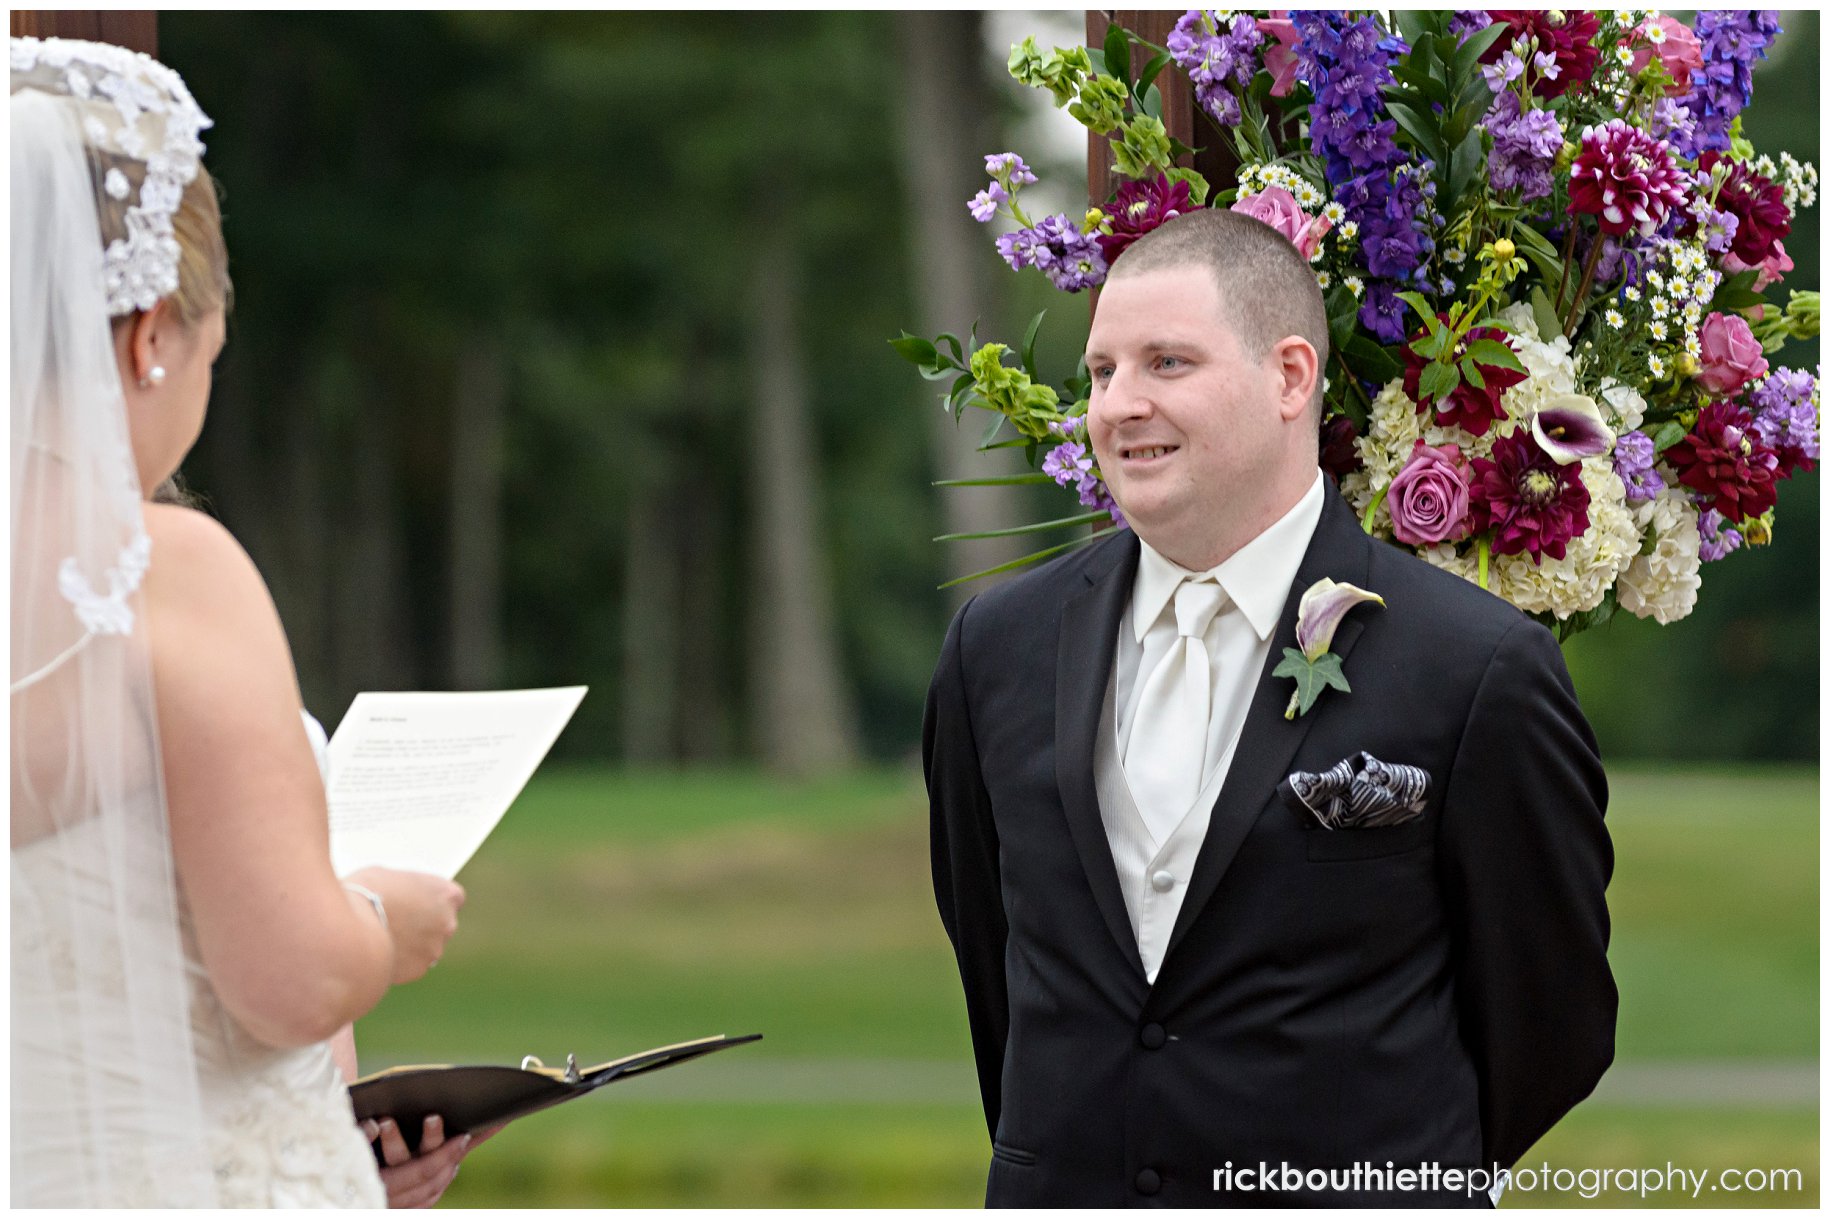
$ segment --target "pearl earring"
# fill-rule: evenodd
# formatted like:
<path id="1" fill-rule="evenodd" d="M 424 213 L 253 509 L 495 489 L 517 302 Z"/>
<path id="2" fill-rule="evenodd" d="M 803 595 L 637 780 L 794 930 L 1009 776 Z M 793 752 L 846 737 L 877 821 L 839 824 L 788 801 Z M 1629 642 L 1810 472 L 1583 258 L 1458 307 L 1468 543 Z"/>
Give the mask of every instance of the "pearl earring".
<path id="1" fill-rule="evenodd" d="M 150 369 L 147 377 L 139 379 L 139 387 L 143 389 L 162 384 L 166 377 L 166 370 L 161 366 L 155 365 Z"/>

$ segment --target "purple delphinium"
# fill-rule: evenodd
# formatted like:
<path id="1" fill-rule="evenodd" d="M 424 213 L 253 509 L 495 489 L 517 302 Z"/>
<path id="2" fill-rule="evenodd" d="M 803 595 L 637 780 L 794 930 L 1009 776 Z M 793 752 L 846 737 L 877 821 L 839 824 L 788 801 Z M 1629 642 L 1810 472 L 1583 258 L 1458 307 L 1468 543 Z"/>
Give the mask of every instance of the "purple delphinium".
<path id="1" fill-rule="evenodd" d="M 1701 560 L 1711 562 L 1720 560 L 1743 544 L 1744 539 L 1740 532 L 1731 526 L 1719 511 L 1712 508 L 1702 511 L 1698 523 L 1700 538 L 1699 555 Z"/>
<path id="2" fill-rule="evenodd" d="M 1484 10 L 1456 10 L 1450 20 L 1449 31 L 1457 40 L 1458 45 L 1465 43 L 1468 37 L 1492 24 L 1492 17 Z"/>
<path id="3" fill-rule="evenodd" d="M 1373 279 L 1362 303 L 1362 320 L 1388 342 L 1404 337 L 1389 307 L 1390 280 L 1430 289 L 1436 283 L 1427 266 L 1436 248 L 1431 234 L 1437 226 L 1429 164 L 1417 165 L 1395 143 L 1396 123 L 1386 115 L 1381 91 L 1394 80 L 1390 64 L 1408 49 L 1402 41 L 1383 34 L 1373 16 L 1354 17 L 1338 11 L 1293 11 L 1289 18 L 1299 38 L 1294 49 L 1298 77 L 1310 83 L 1316 99 L 1310 110 L 1312 150 L 1323 159 L 1325 176 L 1333 196 L 1359 230 L 1355 258 Z"/>
<path id="4" fill-rule="evenodd" d="M 1521 113 L 1521 99 L 1508 89 L 1499 94 L 1486 116 L 1486 125 L 1494 140 L 1488 163 L 1491 184 L 1496 191 L 1519 189 L 1522 202 L 1548 197 L 1553 191 L 1553 164 L 1563 145 L 1564 133 L 1556 117 L 1550 111 L 1535 108 Z"/>
<path id="5" fill-rule="evenodd" d="M 1197 102 L 1221 125 L 1234 128 L 1241 120 L 1240 104 L 1233 88 L 1248 86 L 1258 67 L 1257 53 L 1264 37 L 1251 16 L 1242 14 L 1225 23 L 1211 10 L 1190 10 L 1178 21 L 1165 43 L 1175 63 L 1187 73 L 1195 88 Z"/>
<path id="6" fill-rule="evenodd" d="M 1788 477 L 1797 469 L 1811 470 L 1819 456 L 1819 433 L 1817 411 L 1812 399 L 1816 389 L 1815 379 L 1806 371 L 1780 368 L 1775 371 L 1750 391 L 1748 402 L 1757 411 L 1753 427 L 1763 442 L 1778 453 L 1782 475 Z"/>
<path id="7" fill-rule="evenodd" d="M 1612 455 L 1613 467 L 1625 486 L 1627 501 L 1637 503 L 1655 498 L 1667 485 L 1655 468 L 1656 452 L 1653 440 L 1642 432 L 1634 431 L 1617 436 Z"/>
<path id="8" fill-rule="evenodd" d="M 1691 158 L 1707 148 L 1726 152 L 1730 146 L 1729 127 L 1751 98 L 1753 67 L 1781 31 L 1775 11 L 1767 10 L 1700 11 L 1693 29 L 1701 45 L 1703 70 L 1691 72 L 1690 90 L 1681 100 L 1695 118 L 1695 131 L 1678 150 Z"/>
<path id="9" fill-rule="evenodd" d="M 1377 281 L 1368 287 L 1359 311 L 1359 321 L 1382 342 L 1390 344 L 1401 343 L 1406 337 L 1405 317 L 1408 306 L 1397 297 L 1397 288 L 1388 281 Z"/>

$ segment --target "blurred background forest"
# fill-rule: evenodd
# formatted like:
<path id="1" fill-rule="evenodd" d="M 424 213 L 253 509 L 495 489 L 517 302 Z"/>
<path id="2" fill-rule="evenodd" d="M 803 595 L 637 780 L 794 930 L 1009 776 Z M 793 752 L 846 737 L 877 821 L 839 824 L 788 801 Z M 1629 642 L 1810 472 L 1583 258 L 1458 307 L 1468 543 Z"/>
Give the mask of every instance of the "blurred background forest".
<path id="1" fill-rule="evenodd" d="M 1050 309 L 1037 354 L 1051 380 L 1070 374 L 1085 337 L 1087 303 L 1006 269 L 966 210 L 986 153 L 1017 149 L 1042 175 L 1050 212 L 1084 206 L 1084 139 L 1003 72 L 1011 41 L 1077 42 L 1082 13 L 160 13 L 159 47 L 216 121 L 206 159 L 222 184 L 237 299 L 206 431 L 185 472 L 267 575 L 292 639 L 308 706 L 333 728 L 357 690 L 590 684 L 593 688 L 549 761 L 462 878 L 471 898 L 440 970 L 391 994 L 357 1028 L 364 1068 L 414 1062 L 598 1061 L 707 1033 L 765 1033 L 765 1041 L 516 1123 L 467 1161 L 449 1205 L 977 1206 L 988 1156 L 957 974 L 932 903 L 917 749 L 923 693 L 958 590 L 935 586 L 1022 552 L 994 541 L 939 546 L 932 536 L 1045 519 L 1055 487 L 940 492 L 934 479 L 998 473 L 886 340 L 952 328 L 1012 339 L 1036 310 Z M 1800 1185 L 1700 1200 L 1808 1206 L 1818 1199 L 1818 474 L 1784 483 L 1775 544 L 1706 567 L 1699 611 L 1668 629 L 1623 616 L 1569 645 L 1571 668 L 1610 765 L 1612 963 L 1622 993 L 1618 1060 L 1599 1090 L 1525 1157 L 1559 1166 L 1802 1169 Z M 1762 150 L 1818 161 L 1818 16 L 1797 11 L 1757 84 L 1746 127 Z M 1799 288 L 1819 284 L 1819 214 L 1807 211 L 1787 242 Z M 1697 1204 L 1689 1195 L 1606 1193 L 1588 1205 Z M 1573 1194 L 1511 1192 L 1505 1205 L 1585 1204 Z M 1787 362 L 1815 366 L 1815 343 Z"/>
<path id="2" fill-rule="evenodd" d="M 965 209 L 986 151 L 1023 150 L 1072 209 L 1085 171 L 1072 142 L 1053 158 L 1032 137 L 1045 96 L 1020 89 L 1001 70 L 1011 34 L 1078 26 L 1077 14 L 1042 27 L 1015 14 L 195 13 L 162 14 L 161 49 L 217 121 L 207 159 L 222 184 L 237 298 L 208 427 L 185 472 L 266 573 L 292 637 L 308 706 L 333 727 L 357 690 L 590 684 L 593 691 L 558 746 L 562 757 L 645 765 L 752 764 L 803 776 L 910 756 L 933 658 L 956 597 L 935 586 L 999 558 L 997 543 L 934 544 L 933 535 L 1033 521 L 1056 489 L 934 490 L 931 480 L 993 470 L 945 421 L 930 390 L 884 341 L 898 332 L 969 328 L 1011 340 L 1035 309 L 1051 308 L 1040 349 L 1050 375 L 1070 373 L 1086 329 L 1086 302 L 1007 271 Z M 1622 616 L 1569 646 L 1577 685 L 1609 758 L 1814 759 L 1818 740 L 1818 486 L 1815 472 L 1784 484 L 1776 542 L 1707 566 L 1699 611 L 1668 629 Z M 1792 12 L 1773 60 L 1760 68 L 1746 127 L 1760 149 L 1818 159 L 1817 15 Z M 1788 240 L 1797 287 L 1819 283 L 1818 215 L 1808 211 Z M 1788 349 L 1787 362 L 1814 367 L 1816 343 Z"/>

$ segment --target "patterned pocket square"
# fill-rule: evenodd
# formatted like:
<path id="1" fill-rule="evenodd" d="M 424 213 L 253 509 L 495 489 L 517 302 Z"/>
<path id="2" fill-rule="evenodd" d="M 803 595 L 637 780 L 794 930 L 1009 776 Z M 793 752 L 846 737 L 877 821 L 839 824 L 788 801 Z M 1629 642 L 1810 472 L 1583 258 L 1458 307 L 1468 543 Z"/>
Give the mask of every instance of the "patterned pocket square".
<path id="1" fill-rule="evenodd" d="M 1429 789 L 1429 774 L 1416 766 L 1383 762 L 1363 751 L 1320 773 L 1292 772 L 1279 786 L 1279 792 L 1293 809 L 1313 815 L 1324 829 L 1367 829 L 1393 826 L 1413 820 L 1422 815 Z"/>

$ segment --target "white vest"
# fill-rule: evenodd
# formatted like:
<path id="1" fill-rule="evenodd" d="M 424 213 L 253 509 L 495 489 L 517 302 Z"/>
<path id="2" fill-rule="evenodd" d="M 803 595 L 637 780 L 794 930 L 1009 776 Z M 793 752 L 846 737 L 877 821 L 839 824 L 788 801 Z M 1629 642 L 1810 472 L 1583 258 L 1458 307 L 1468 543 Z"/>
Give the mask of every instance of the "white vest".
<path id="1" fill-rule="evenodd" d="M 1109 676 L 1095 743 L 1093 770 L 1100 811 L 1118 879 L 1147 979 L 1154 983 L 1168 947 L 1194 865 L 1239 738 L 1237 731 L 1227 743 L 1219 765 L 1201 790 L 1191 808 L 1162 845 L 1155 842 L 1133 798 L 1119 756 L 1114 703 L 1115 678 Z"/>

